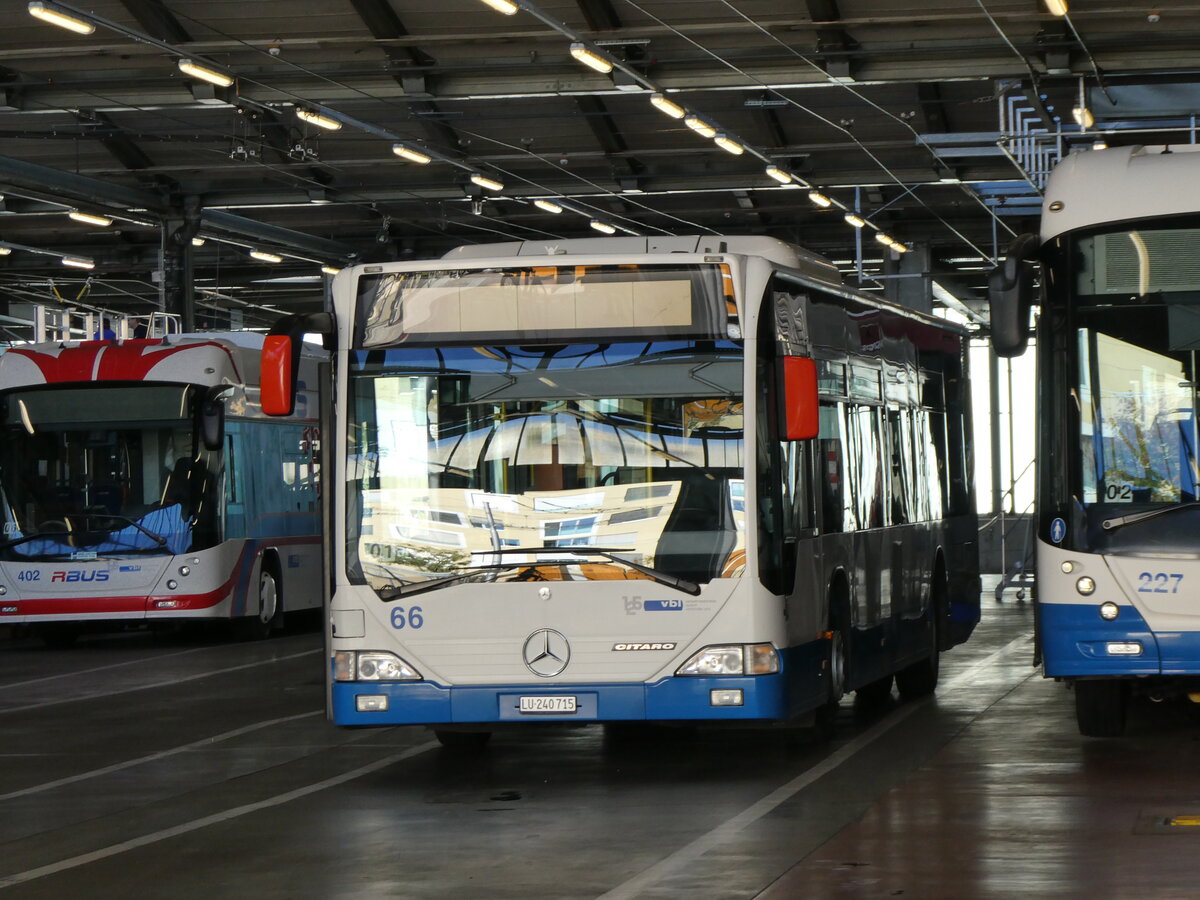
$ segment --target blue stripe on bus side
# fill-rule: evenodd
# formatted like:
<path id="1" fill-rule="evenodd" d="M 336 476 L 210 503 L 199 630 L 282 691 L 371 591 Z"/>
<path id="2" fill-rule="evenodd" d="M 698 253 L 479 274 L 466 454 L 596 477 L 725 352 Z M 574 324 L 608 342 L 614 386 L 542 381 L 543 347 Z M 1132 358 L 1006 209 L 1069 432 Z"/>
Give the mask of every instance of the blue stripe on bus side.
<path id="1" fill-rule="evenodd" d="M 1104 621 L 1098 614 L 1098 604 L 1060 604 L 1041 602 L 1040 607 L 1040 632 L 1046 677 L 1064 677 L 1106 675 L 1155 675 L 1160 673 L 1160 645 L 1165 635 L 1155 636 L 1142 616 L 1132 606 L 1122 605 L 1115 621 Z M 1139 642 L 1144 650 L 1140 656 L 1113 656 L 1107 652 L 1109 642 Z M 1200 634 L 1189 634 L 1186 641 L 1179 641 L 1184 635 L 1175 634 L 1176 643 L 1190 644 L 1193 651 L 1193 672 L 1200 671 Z"/>
<path id="2" fill-rule="evenodd" d="M 826 649 L 823 641 L 786 650 L 779 675 L 726 677 L 668 677 L 652 683 L 594 684 L 535 684 L 476 687 L 448 687 L 429 682 L 405 683 L 333 683 L 332 695 L 333 723 L 344 726 L 522 721 L 780 721 L 812 709 L 825 686 L 812 680 Z M 558 695 L 576 696 L 579 711 L 575 715 L 520 714 L 515 711 L 518 696 L 554 696 Z M 362 713 L 355 710 L 355 698 L 360 695 L 387 695 L 388 711 Z M 743 706 L 712 707 L 710 691 L 736 689 L 743 690 Z"/>

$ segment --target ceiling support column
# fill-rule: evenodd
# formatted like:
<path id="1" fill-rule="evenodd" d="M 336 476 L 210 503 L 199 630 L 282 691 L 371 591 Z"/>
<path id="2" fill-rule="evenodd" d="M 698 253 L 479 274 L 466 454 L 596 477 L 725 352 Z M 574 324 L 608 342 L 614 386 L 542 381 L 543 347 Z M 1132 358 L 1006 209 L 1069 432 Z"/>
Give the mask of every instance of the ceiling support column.
<path id="1" fill-rule="evenodd" d="M 162 226 L 161 266 L 162 270 L 162 296 L 163 308 L 166 313 L 179 316 L 183 331 L 187 333 L 194 332 L 196 323 L 195 308 L 193 253 L 192 239 L 197 236 L 200 226 L 201 210 L 199 197 L 193 195 L 181 198 L 172 198 Z"/>

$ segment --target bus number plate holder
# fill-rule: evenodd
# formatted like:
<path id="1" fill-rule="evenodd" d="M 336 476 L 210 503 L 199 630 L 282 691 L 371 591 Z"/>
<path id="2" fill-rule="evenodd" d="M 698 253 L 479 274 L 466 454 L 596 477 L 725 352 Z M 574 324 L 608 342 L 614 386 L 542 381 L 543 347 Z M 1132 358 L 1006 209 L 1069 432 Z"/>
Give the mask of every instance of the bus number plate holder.
<path id="1" fill-rule="evenodd" d="M 572 714 L 577 712 L 577 698 L 573 696 L 556 695 L 558 696 L 519 696 L 518 709 L 521 714 L 537 715 L 542 714 Z"/>

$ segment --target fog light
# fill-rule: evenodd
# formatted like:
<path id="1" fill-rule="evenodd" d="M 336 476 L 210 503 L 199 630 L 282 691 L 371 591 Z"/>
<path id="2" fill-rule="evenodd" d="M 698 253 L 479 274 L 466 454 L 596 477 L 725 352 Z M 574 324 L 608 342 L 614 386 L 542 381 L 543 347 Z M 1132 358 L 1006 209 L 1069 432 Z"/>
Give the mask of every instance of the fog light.
<path id="1" fill-rule="evenodd" d="M 1076 565 L 1074 562 L 1068 560 L 1061 563 L 1061 571 L 1065 574 L 1070 574 L 1075 571 Z"/>
<path id="2" fill-rule="evenodd" d="M 716 707 L 739 707 L 743 705 L 743 691 L 740 689 L 719 689 L 710 691 L 710 705 Z"/>
<path id="3" fill-rule="evenodd" d="M 358 695 L 355 699 L 356 710 L 359 712 L 378 712 L 387 711 L 388 707 L 388 697 L 385 695 Z"/>
<path id="4" fill-rule="evenodd" d="M 166 582 L 166 588 L 173 590 L 178 587 L 178 583 L 175 579 L 171 579 Z"/>
<path id="5" fill-rule="evenodd" d="M 1 585 L 0 585 L 0 596 L 4 596 L 7 592 L 7 588 L 5 586 Z"/>
<path id="6" fill-rule="evenodd" d="M 1105 646 L 1109 655 L 1134 656 L 1138 656 L 1142 654 L 1143 650 L 1142 645 L 1138 642 L 1110 642 Z"/>
<path id="7" fill-rule="evenodd" d="M 1119 612 L 1119 608 L 1117 604 L 1111 601 L 1106 601 L 1099 606 L 1099 613 L 1102 619 L 1109 621 L 1115 620 L 1118 616 Z"/>
<path id="8" fill-rule="evenodd" d="M 190 568 L 185 565 L 180 566 L 178 571 L 180 576 L 187 577 L 190 573 Z"/>
<path id="9" fill-rule="evenodd" d="M 1096 588 L 1095 582 L 1091 577 L 1083 576 L 1077 580 L 1076 585 L 1077 592 L 1084 596 L 1090 596 L 1095 592 Z"/>

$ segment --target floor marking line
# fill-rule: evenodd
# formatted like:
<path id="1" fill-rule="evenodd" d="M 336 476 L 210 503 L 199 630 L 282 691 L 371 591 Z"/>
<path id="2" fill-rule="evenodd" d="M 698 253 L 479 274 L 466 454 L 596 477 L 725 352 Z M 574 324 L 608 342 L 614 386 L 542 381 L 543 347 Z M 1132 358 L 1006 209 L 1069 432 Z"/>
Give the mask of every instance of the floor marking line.
<path id="1" fill-rule="evenodd" d="M 385 757 L 372 763 L 327 779 L 260 801 L 236 807 L 175 826 L 22 872 L 0 878 L 0 890 L 62 872 L 189 833 L 213 825 L 229 821 L 251 813 L 281 805 L 375 772 L 440 746 L 437 741 L 431 741 Z"/>
<path id="2" fill-rule="evenodd" d="M 220 650 L 230 645 L 213 644 L 181 650 L 172 651 L 137 659 L 95 667 L 88 669 L 73 671 L 31 679 L 25 681 L 0 684 L 0 691 L 27 686 L 33 684 L 91 674 L 117 668 L 141 665 L 212 650 Z"/>
<path id="3" fill-rule="evenodd" d="M 600 896 L 600 900 L 628 900 L 723 843 L 754 822 L 768 814 L 805 788 L 840 766 L 870 744 L 932 701 L 933 696 L 901 707 L 811 768 L 773 791 L 744 810 L 638 874 Z M 1018 646 L 1031 640 L 1031 632 L 1026 632 L 941 685 L 943 691 L 953 690 Z"/>
<path id="4" fill-rule="evenodd" d="M 308 712 L 266 720 L 248 725 L 212 736 L 199 739 L 193 742 L 118 763 L 69 776 L 0 795 L 0 802 L 53 789 L 137 766 L 189 751 L 205 747 L 276 725 L 322 714 L 324 710 L 314 710 Z"/>
<path id="5" fill-rule="evenodd" d="M 323 648 L 313 648 L 301 652 L 259 660 L 222 669 L 218 669 L 146 684 L 95 694 L 84 694 L 72 697 L 45 701 L 19 706 L 0 708 L 0 715 L 37 709 L 74 702 L 80 702 L 112 697 L 134 692 L 181 684 L 192 681 L 273 663 L 291 660 L 315 653 L 324 653 Z"/>

